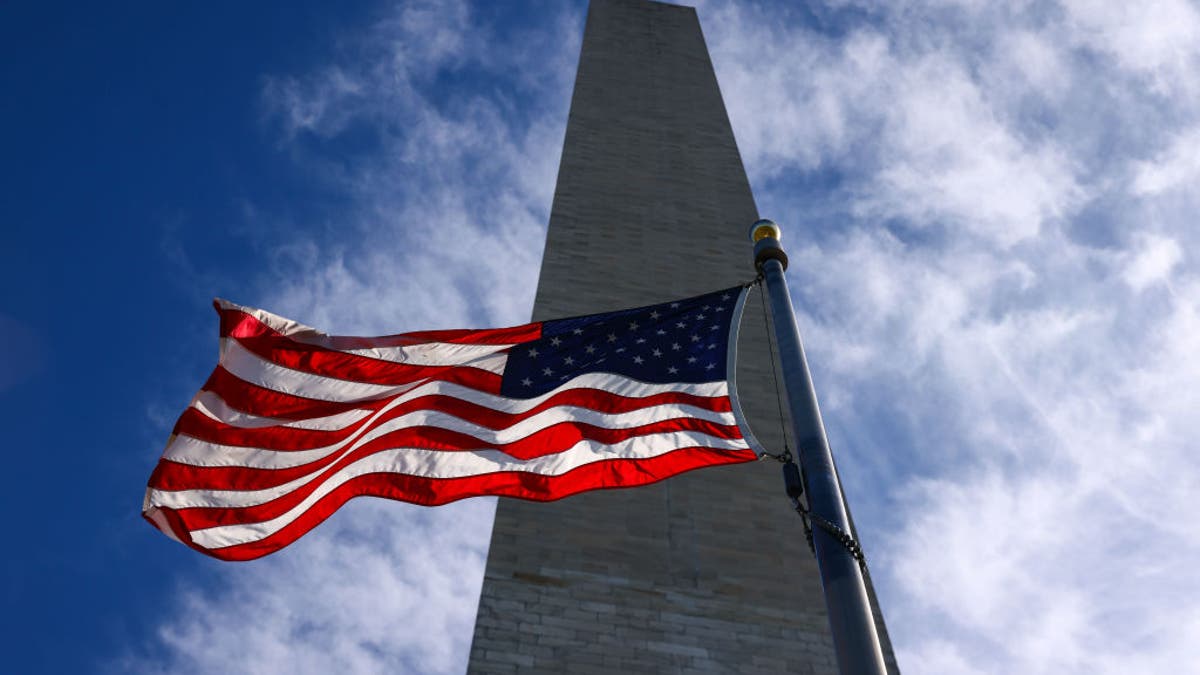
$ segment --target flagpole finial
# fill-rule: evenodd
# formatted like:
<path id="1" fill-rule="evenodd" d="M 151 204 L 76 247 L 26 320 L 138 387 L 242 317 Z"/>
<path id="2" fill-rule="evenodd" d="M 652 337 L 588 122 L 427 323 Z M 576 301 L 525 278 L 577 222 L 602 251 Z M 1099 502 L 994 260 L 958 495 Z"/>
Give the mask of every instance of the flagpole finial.
<path id="1" fill-rule="evenodd" d="M 781 239 L 781 229 L 774 221 L 767 219 L 760 219 L 753 224 L 750 229 L 750 237 L 753 244 L 765 238 L 772 238 L 778 241 Z"/>
<path id="2" fill-rule="evenodd" d="M 779 261 L 786 271 L 788 264 L 788 259 L 779 242 L 781 237 L 781 229 L 775 222 L 767 219 L 760 219 L 753 224 L 750 229 L 750 237 L 754 245 L 755 266 L 761 274 L 763 264 L 768 260 L 774 259 Z"/>

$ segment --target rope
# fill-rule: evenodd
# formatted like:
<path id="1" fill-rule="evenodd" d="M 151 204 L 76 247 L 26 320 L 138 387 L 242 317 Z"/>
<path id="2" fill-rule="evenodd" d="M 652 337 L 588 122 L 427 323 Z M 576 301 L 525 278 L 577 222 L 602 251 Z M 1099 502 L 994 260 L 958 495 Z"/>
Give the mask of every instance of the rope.
<path id="1" fill-rule="evenodd" d="M 786 428 L 782 403 L 783 393 L 781 389 L 780 378 L 778 372 L 779 367 L 774 348 L 774 341 L 772 337 L 767 315 L 768 309 L 762 275 L 760 274 L 756 279 L 762 303 L 764 330 L 767 338 L 772 369 L 772 375 L 776 396 L 778 416 L 780 427 L 780 433 L 784 443 L 784 452 L 790 460 L 790 450 L 788 446 Z M 779 460 L 777 456 L 767 454 L 765 455 Z"/>
<path id="2" fill-rule="evenodd" d="M 797 498 L 792 500 L 794 508 L 802 520 L 806 541 L 811 551 L 815 557 L 815 548 L 813 531 L 810 520 L 810 512 L 804 506 L 800 499 Z"/>

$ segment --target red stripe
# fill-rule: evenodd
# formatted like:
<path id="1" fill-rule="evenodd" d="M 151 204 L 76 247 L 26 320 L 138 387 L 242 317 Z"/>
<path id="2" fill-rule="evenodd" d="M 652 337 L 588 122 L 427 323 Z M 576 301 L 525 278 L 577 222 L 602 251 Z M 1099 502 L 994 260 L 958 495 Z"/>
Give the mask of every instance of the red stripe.
<path id="1" fill-rule="evenodd" d="M 669 404 L 684 404 L 716 412 L 730 412 L 730 402 L 727 396 L 708 397 L 676 392 L 668 392 L 642 397 L 626 397 L 595 389 L 572 389 L 556 393 L 527 412 L 508 413 L 446 395 L 437 394 L 418 397 L 390 409 L 371 424 L 377 424 L 422 409 L 443 412 L 491 429 L 503 429 L 549 409 L 562 406 L 573 406 L 610 414 L 627 413 L 648 407 Z M 283 451 L 316 449 L 342 441 L 371 420 L 369 416 L 338 430 L 312 430 L 274 425 L 266 427 L 245 428 L 229 425 L 214 419 L 194 408 L 188 408 L 177 422 L 174 432 L 212 443 Z M 372 402 L 371 410 L 381 407 L 380 402 Z"/>
<path id="2" fill-rule="evenodd" d="M 494 329 L 466 329 L 422 331 L 376 337 L 331 336 L 321 335 L 318 341 L 325 347 L 333 350 L 366 349 L 370 348 L 410 346 L 435 342 L 496 345 L 517 344 L 541 338 L 542 323 L 536 322 L 518 326 Z M 238 309 L 224 308 L 217 302 L 213 302 L 220 319 L 220 337 L 249 337 L 269 334 L 281 335 L 278 331 L 266 325 L 253 316 Z"/>
<path id="3" fill-rule="evenodd" d="M 202 387 L 201 391 L 211 391 L 219 396 L 233 409 L 252 415 L 290 420 L 299 420 L 332 415 L 358 409 L 376 409 L 385 404 L 387 400 L 342 402 L 316 400 L 275 391 L 244 381 L 218 365 Z"/>
<path id="4" fill-rule="evenodd" d="M 193 543 L 178 512 L 171 509 L 161 509 L 178 537 L 196 550 L 223 560 L 248 560 L 258 558 L 283 548 L 323 521 L 350 499 L 359 496 L 376 496 L 430 506 L 445 504 L 465 498 L 487 495 L 505 496 L 537 501 L 552 501 L 590 490 L 638 486 L 657 482 L 675 475 L 703 467 L 752 461 L 757 458 L 752 450 L 728 451 L 705 448 L 686 448 L 653 458 L 612 460 L 590 463 L 559 476 L 552 477 L 524 472 L 503 472 L 455 479 L 430 479 L 398 474 L 370 474 L 357 477 L 335 489 L 282 529 L 263 540 L 219 549 L 205 549 Z"/>
<path id="5" fill-rule="evenodd" d="M 622 429 L 609 429 L 586 424 L 564 422 L 541 429 L 531 435 L 508 444 L 490 444 L 468 434 L 435 427 L 419 426 L 396 430 L 368 442 L 346 454 L 335 453 L 307 464 L 281 469 L 252 468 L 240 466 L 205 467 L 179 463 L 164 459 L 157 466 L 149 481 L 149 487 L 169 491 L 201 489 L 246 491 L 272 488 L 323 470 L 324 477 L 317 477 L 295 492 L 301 496 L 293 499 L 285 496 L 263 505 L 233 510 L 246 512 L 247 522 L 256 522 L 274 517 L 289 509 L 344 467 L 376 452 L 400 448 L 464 451 L 495 449 L 519 460 L 529 460 L 567 450 L 583 440 L 612 444 L 645 435 L 681 431 L 696 431 L 716 438 L 737 439 L 742 437 L 737 425 L 723 425 L 696 418 L 684 417 Z M 198 513 L 195 517 L 206 517 L 226 522 L 224 515 Z M 189 516 L 189 525 L 194 528 L 207 526 Z"/>
<path id="6" fill-rule="evenodd" d="M 392 386 L 441 377 L 446 371 L 467 366 L 438 365 L 413 365 L 388 362 L 347 353 L 330 351 L 316 346 L 297 344 L 286 337 L 265 336 L 261 337 L 239 337 L 238 343 L 267 362 L 302 372 L 354 382 Z"/>
<path id="7" fill-rule="evenodd" d="M 435 365 L 416 365 L 401 363 L 348 353 L 306 342 L 300 342 L 281 334 L 252 316 L 236 310 L 222 310 L 221 315 L 221 337 L 235 338 L 243 347 L 267 361 L 298 371 L 349 381 L 385 385 L 401 385 L 423 379 L 436 378 L 449 368 L 458 367 L 457 364 Z"/>
<path id="8" fill-rule="evenodd" d="M 296 371 L 353 382 L 392 386 L 401 385 L 425 379 L 435 379 L 451 369 L 466 367 L 449 365 L 437 366 L 401 364 L 337 351 L 326 350 L 320 347 L 296 343 L 285 337 L 275 336 L 237 338 L 238 343 L 252 353 L 267 361 Z"/>
<path id="9" fill-rule="evenodd" d="M 496 329 L 486 329 L 476 330 L 468 329 L 414 332 L 385 338 L 372 338 L 371 341 L 403 338 L 423 342 L 442 342 L 464 344 L 518 344 L 540 339 L 542 332 L 542 323 L 536 322 L 518 326 Z"/>
<path id="10" fill-rule="evenodd" d="M 201 390 L 214 392 L 234 409 L 251 415 L 289 420 L 301 420 L 327 416 L 357 409 L 377 410 L 394 397 L 367 401 L 336 402 L 316 400 L 275 391 L 244 381 L 218 365 Z M 499 394 L 502 379 L 500 375 L 475 368 L 462 367 L 443 370 L 435 380 L 454 383 L 491 394 Z"/>

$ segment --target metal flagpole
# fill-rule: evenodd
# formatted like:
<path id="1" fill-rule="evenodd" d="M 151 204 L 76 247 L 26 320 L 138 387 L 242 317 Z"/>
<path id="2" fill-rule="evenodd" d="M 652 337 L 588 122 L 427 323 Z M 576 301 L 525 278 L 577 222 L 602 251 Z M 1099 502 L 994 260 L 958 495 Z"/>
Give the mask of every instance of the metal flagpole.
<path id="1" fill-rule="evenodd" d="M 809 516 L 813 523 L 813 543 L 822 583 L 838 665 L 844 675 L 884 675 L 886 670 L 859 560 L 861 552 L 849 534 L 851 530 L 795 317 L 785 275 L 787 257 L 780 245 L 780 228 L 771 220 L 759 220 L 751 228 L 756 264 L 766 288 L 786 391 L 793 433 L 808 492 Z"/>

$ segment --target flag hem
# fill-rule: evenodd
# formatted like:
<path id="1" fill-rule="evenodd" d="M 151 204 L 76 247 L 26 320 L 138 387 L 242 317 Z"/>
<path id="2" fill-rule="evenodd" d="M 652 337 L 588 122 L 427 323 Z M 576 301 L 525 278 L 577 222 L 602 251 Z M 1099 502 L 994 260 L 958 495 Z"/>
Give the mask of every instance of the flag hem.
<path id="1" fill-rule="evenodd" d="M 747 445 L 760 457 L 768 453 L 752 431 L 742 409 L 736 385 L 736 361 L 741 321 L 751 285 L 747 284 L 743 286 L 734 308 L 730 323 L 727 356 L 726 372 L 731 411 Z"/>

